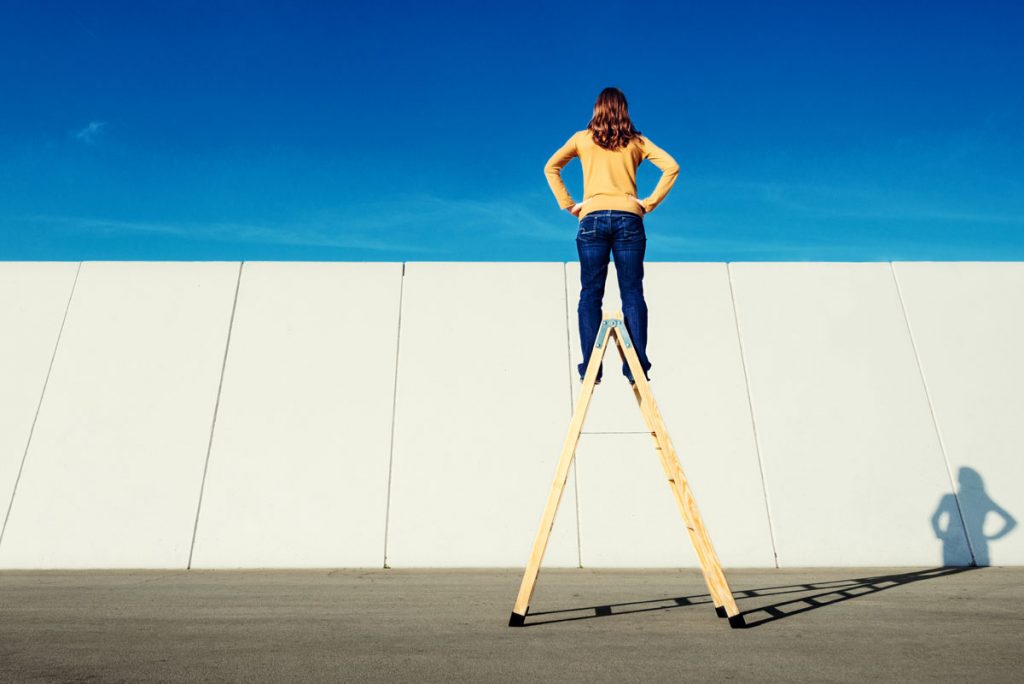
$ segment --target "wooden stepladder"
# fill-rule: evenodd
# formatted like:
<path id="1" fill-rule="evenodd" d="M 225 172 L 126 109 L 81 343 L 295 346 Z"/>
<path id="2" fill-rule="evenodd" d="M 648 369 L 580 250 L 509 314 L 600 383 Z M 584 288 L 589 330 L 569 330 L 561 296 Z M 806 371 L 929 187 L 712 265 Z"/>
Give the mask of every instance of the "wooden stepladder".
<path id="1" fill-rule="evenodd" d="M 553 482 L 509 622 L 509 626 L 523 626 L 549 538 L 596 382 L 598 370 L 611 340 L 615 341 L 621 359 L 627 362 L 636 381 L 632 388 L 657 452 L 684 524 L 697 555 L 705 581 L 719 617 L 728 617 L 730 626 L 736 629 L 745 625 L 699 512 L 691 489 L 688 484 L 628 332 L 621 312 L 604 315 L 587 368 L 579 395 L 563 446 Z"/>

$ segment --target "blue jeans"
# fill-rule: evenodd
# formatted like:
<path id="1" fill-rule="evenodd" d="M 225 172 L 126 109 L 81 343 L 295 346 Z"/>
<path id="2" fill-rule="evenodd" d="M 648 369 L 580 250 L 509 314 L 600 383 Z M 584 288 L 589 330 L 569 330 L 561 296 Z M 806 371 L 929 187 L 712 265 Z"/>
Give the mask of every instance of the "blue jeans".
<path id="1" fill-rule="evenodd" d="M 576 240 L 580 263 L 581 292 L 578 307 L 579 330 L 584 362 L 577 366 L 581 378 L 585 373 L 602 319 L 602 304 L 611 252 L 614 258 L 626 327 L 635 348 L 646 378 L 651 365 L 646 352 L 647 341 L 648 311 L 643 292 L 643 263 L 646 246 L 646 235 L 642 216 L 622 210 L 597 210 L 587 214 L 580 222 Z M 623 361 L 623 374 L 632 382 L 633 376 L 627 363 Z M 603 363 L 598 372 L 598 380 L 603 376 Z"/>

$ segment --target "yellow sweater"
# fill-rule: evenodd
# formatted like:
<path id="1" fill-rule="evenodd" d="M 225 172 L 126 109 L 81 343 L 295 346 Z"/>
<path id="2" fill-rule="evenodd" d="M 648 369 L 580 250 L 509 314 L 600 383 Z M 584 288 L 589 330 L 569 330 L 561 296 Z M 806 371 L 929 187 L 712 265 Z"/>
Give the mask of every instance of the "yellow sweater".
<path id="1" fill-rule="evenodd" d="M 596 144 L 589 130 L 584 129 L 573 134 L 565 144 L 545 164 L 545 176 L 561 208 L 568 209 L 575 204 L 561 176 L 561 170 L 574 157 L 579 156 L 582 165 L 584 182 L 584 199 L 579 216 L 581 220 L 588 212 L 604 209 L 624 210 L 641 215 L 654 209 L 665 197 L 675 182 L 679 169 L 678 163 L 667 153 L 642 135 L 643 147 L 635 138 L 625 147 L 615 151 L 608 150 Z M 654 190 L 647 198 L 638 201 L 636 187 L 636 168 L 644 159 L 648 159 L 662 170 L 662 174 Z M 641 203 L 646 211 L 640 210 Z"/>

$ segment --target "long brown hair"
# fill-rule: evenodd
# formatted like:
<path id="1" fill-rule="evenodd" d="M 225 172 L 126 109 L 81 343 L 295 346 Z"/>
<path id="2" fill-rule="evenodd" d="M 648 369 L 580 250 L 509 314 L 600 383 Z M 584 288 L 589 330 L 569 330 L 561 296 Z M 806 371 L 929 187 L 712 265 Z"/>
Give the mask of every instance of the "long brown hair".
<path id="1" fill-rule="evenodd" d="M 636 129 L 631 120 L 628 111 L 628 105 L 625 95 L 617 87 L 607 87 L 601 91 L 594 106 L 594 114 L 587 127 L 591 132 L 596 143 L 606 149 L 615 150 L 626 146 L 635 138 L 642 145 L 641 132 Z"/>

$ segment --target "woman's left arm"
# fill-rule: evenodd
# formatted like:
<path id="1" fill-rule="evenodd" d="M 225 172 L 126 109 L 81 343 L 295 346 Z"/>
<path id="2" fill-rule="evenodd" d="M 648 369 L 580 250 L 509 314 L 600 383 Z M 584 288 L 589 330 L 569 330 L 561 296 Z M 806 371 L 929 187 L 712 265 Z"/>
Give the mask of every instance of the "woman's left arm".
<path id="1" fill-rule="evenodd" d="M 654 210 L 665 197 L 676 181 L 680 168 L 677 162 L 671 155 L 644 136 L 645 145 L 644 158 L 649 160 L 663 172 L 653 192 L 645 199 L 640 202 L 646 214 Z"/>

